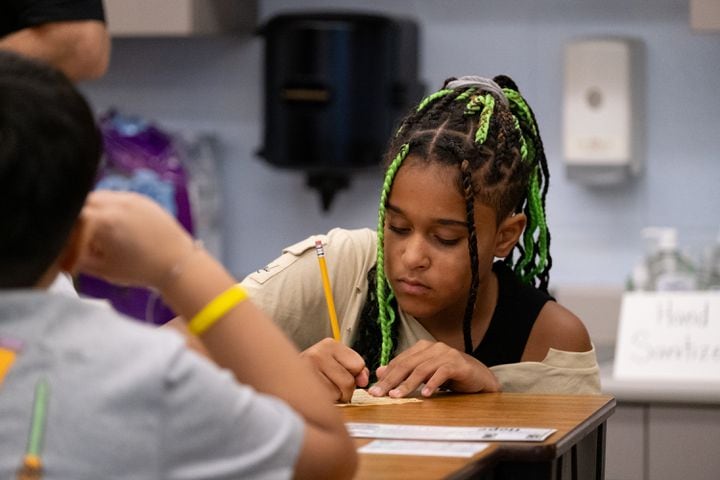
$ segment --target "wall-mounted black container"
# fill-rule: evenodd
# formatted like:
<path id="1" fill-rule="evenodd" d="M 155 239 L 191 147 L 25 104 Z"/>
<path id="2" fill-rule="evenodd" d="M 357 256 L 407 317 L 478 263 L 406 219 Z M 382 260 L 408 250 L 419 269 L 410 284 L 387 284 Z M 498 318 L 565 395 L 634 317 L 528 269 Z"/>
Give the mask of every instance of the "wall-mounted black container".
<path id="1" fill-rule="evenodd" d="M 264 145 L 260 153 L 268 162 L 279 167 L 307 171 L 309 185 L 320 190 L 324 209 L 328 209 L 335 193 L 348 185 L 352 171 L 369 166 L 377 166 L 397 121 L 422 96 L 423 88 L 418 79 L 418 27 L 413 21 L 368 14 L 342 13 L 295 13 L 276 16 L 269 20 L 259 31 L 265 40 L 264 72 L 265 112 Z"/>

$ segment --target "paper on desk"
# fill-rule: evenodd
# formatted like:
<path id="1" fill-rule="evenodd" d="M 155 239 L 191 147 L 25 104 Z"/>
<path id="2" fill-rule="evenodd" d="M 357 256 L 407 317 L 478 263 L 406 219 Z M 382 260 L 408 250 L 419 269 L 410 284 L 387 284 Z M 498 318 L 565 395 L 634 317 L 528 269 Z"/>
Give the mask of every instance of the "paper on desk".
<path id="1" fill-rule="evenodd" d="M 478 442 L 452 442 L 430 441 L 394 440 L 375 440 L 358 449 L 358 453 L 373 454 L 382 454 L 405 455 L 428 456 L 459 457 L 470 457 L 490 446 L 486 443 Z"/>
<path id="2" fill-rule="evenodd" d="M 361 438 L 400 439 L 415 440 L 473 441 L 519 441 L 542 442 L 555 432 L 555 429 L 510 427 L 461 427 L 391 424 L 346 422 L 346 426 L 351 436 Z"/>
<path id="3" fill-rule="evenodd" d="M 416 398 L 393 398 L 385 396 L 386 397 L 375 397 L 371 395 L 364 389 L 356 389 L 354 392 L 350 403 L 340 404 L 336 404 L 337 406 L 342 407 L 362 406 L 371 405 L 380 405 L 397 404 L 417 402 L 421 402 L 423 400 Z"/>

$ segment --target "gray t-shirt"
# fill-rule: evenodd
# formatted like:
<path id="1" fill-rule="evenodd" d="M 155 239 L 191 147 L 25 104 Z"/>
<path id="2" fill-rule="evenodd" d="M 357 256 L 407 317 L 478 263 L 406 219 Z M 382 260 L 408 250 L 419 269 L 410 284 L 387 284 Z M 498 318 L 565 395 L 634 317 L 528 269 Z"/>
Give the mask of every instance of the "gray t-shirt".
<path id="1" fill-rule="evenodd" d="M 46 378 L 50 390 L 41 458 L 45 467 L 44 480 L 151 479 L 189 479 L 290 478 L 303 440 L 304 426 L 299 416 L 280 400 L 260 394 L 249 387 L 237 383 L 231 374 L 185 348 L 183 340 L 175 333 L 144 326 L 120 316 L 108 307 L 43 291 L 4 291 L 0 296 L 0 338 L 24 344 L 0 387 L 0 478 L 13 478 L 26 450 L 31 422 L 35 386 L 40 378 Z"/>

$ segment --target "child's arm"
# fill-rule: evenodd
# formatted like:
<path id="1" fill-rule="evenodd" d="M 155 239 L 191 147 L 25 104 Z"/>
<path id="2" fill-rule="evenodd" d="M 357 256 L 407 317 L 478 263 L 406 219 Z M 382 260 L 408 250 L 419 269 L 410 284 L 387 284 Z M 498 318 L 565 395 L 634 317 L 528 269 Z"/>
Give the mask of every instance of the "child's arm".
<path id="1" fill-rule="evenodd" d="M 423 340 L 396 357 L 385 367 L 380 367 L 377 372 L 378 382 L 368 391 L 375 396 L 388 395 L 394 397 L 402 397 L 412 392 L 424 383 L 422 395 L 430 395 L 442 385 L 450 387 L 453 391 L 470 393 L 484 391 L 498 391 L 501 386 L 494 373 L 478 360 L 441 342 L 431 342 Z M 587 352 L 593 349 L 588 333 L 581 321 L 571 312 L 555 302 L 547 302 L 542 309 L 532 329 L 520 362 L 543 362 L 551 348 L 565 352 Z"/>
<path id="2" fill-rule="evenodd" d="M 70 79 L 75 81 L 98 78 L 104 74 L 108 66 L 110 54 L 110 39 L 105 24 L 98 20 L 77 20 L 75 21 L 56 21 L 23 29 L 0 38 L 0 49 L 8 49 L 49 63 L 64 72 Z"/>
<path id="3" fill-rule="evenodd" d="M 95 192 L 90 195 L 82 215 L 86 245 L 77 263 L 81 270 L 121 284 L 150 286 L 159 290 L 167 303 L 184 318 L 191 318 L 213 299 L 237 282 L 228 272 L 203 249 L 194 246 L 192 239 L 177 222 L 151 200 L 136 194 L 116 192 Z M 243 301 L 199 337 L 217 363 L 231 370 L 239 381 L 253 386 L 259 391 L 280 397 L 293 407 L 306 420 L 306 433 L 296 468 L 296 476 L 310 478 L 343 478 L 352 476 L 357 462 L 354 446 L 345 429 L 339 412 L 334 408 L 328 393 L 306 361 L 301 360 L 296 349 L 267 316 L 249 301 Z"/>
<path id="4" fill-rule="evenodd" d="M 529 336 L 521 361 L 536 361 L 540 362 L 544 360 L 550 348 L 562 351 L 575 352 L 586 352 L 592 349 L 590 337 L 582 321 L 570 311 L 558 303 L 551 301 L 545 304 L 538 315 Z"/>
<path id="5" fill-rule="evenodd" d="M 307 348 L 301 352 L 301 358 L 308 360 L 318 373 L 318 377 L 328 391 L 330 396 L 334 401 L 345 403 L 350 401 L 355 389 L 359 387 L 367 387 L 369 380 L 369 371 L 360 355 L 349 347 L 328 337 Z M 167 327 L 177 330 L 185 337 L 188 347 L 205 356 L 212 358 L 206 347 L 198 338 L 191 334 L 184 319 L 177 317 L 166 324 Z"/>

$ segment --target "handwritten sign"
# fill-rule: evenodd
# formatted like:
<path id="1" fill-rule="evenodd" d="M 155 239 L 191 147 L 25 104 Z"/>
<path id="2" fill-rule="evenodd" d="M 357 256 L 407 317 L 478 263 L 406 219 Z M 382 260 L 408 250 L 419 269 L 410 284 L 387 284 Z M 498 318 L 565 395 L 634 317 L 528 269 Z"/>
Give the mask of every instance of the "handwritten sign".
<path id="1" fill-rule="evenodd" d="M 631 292 L 623 295 L 614 366 L 614 377 L 622 379 L 650 380 L 654 379 L 673 380 L 720 380 L 720 292 Z"/>

